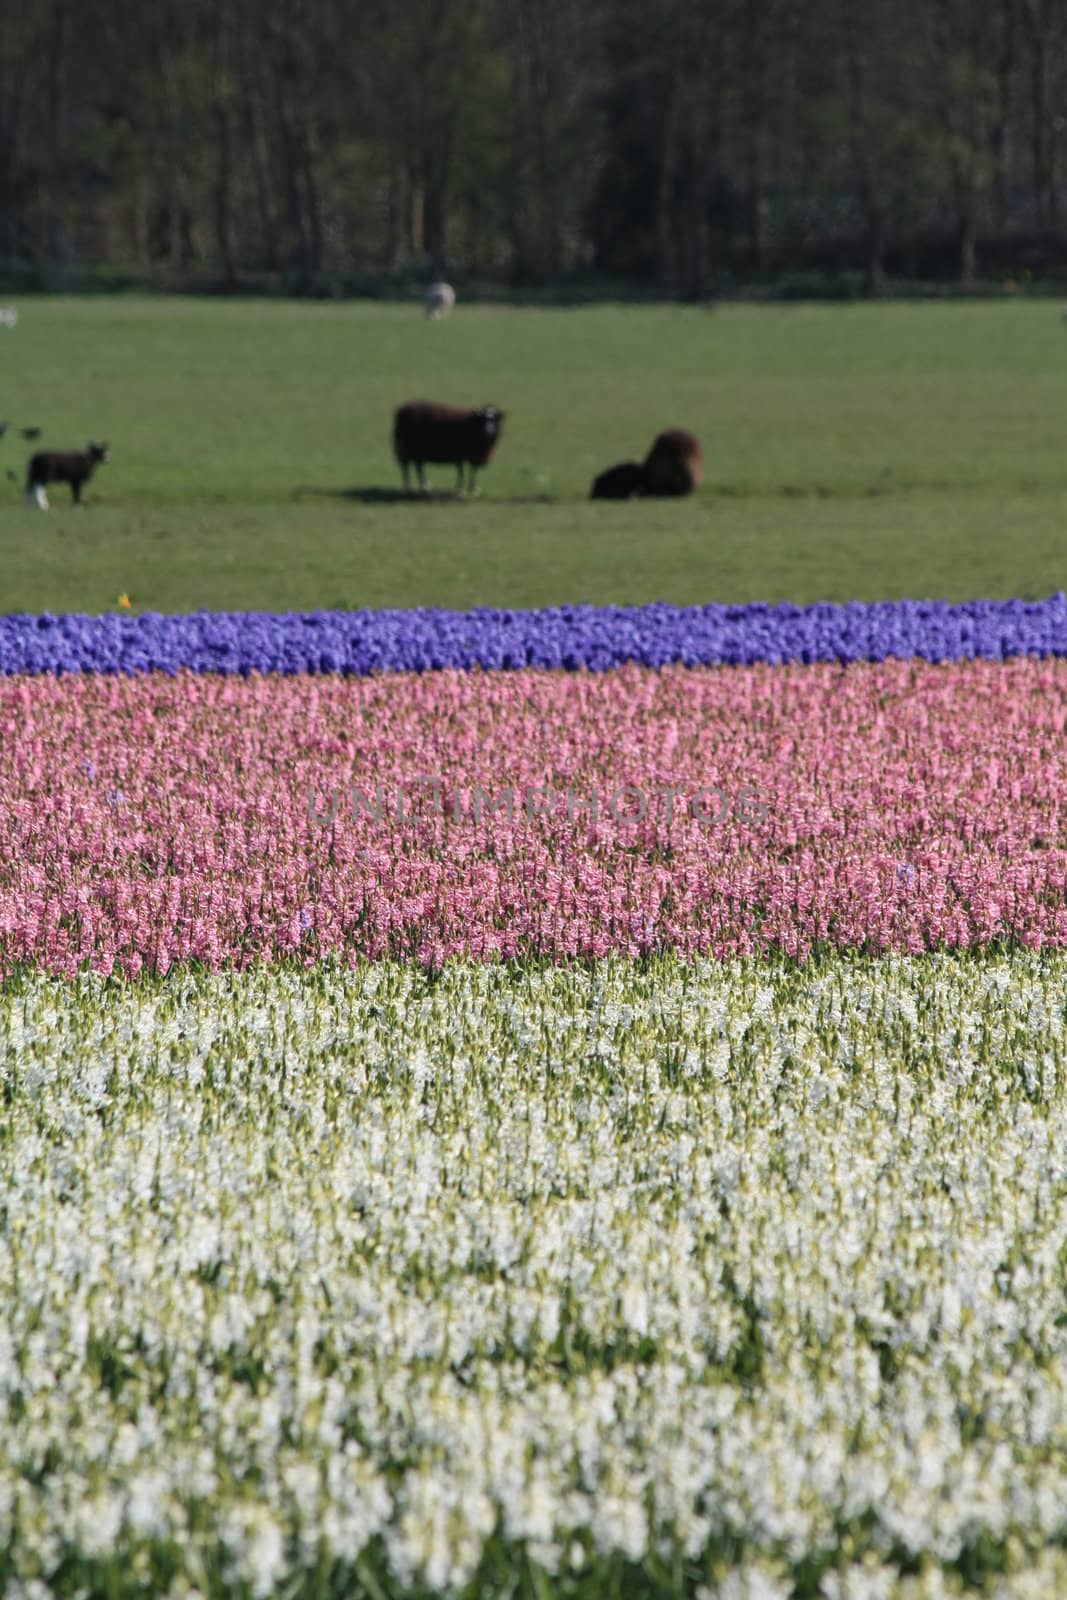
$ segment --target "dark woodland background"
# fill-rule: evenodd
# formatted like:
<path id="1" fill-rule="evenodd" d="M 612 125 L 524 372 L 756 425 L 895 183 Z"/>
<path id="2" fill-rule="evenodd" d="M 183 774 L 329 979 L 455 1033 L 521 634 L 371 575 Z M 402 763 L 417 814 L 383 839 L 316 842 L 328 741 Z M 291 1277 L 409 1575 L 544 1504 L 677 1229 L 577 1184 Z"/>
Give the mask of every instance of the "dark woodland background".
<path id="1" fill-rule="evenodd" d="M 389 293 L 441 274 L 485 292 L 637 292 L 689 299 L 734 292 L 879 293 L 909 285 L 974 286 L 1067 282 L 1067 0 L 529 0 L 5 0 L 0 19 L 0 278 L 8 287 L 65 289 L 147 282 L 165 287 L 323 294 Z"/>

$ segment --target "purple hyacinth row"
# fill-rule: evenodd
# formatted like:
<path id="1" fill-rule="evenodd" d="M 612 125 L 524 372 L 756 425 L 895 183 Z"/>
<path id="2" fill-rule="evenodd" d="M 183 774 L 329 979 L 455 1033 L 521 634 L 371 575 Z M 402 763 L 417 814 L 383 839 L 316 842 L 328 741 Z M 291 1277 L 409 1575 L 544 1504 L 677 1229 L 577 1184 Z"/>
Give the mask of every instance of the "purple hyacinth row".
<path id="1" fill-rule="evenodd" d="M 893 657 L 941 661 L 1033 655 L 1067 656 L 1067 596 L 1061 591 L 1042 601 L 917 601 L 682 607 L 659 603 L 633 607 L 574 605 L 527 611 L 480 609 L 463 612 L 430 609 L 308 613 L 202 612 L 186 615 L 12 615 L 0 618 L 0 673 L 191 671 L 366 674 L 378 670 L 561 668 L 603 670 L 631 661 L 650 666 L 882 660 Z"/>

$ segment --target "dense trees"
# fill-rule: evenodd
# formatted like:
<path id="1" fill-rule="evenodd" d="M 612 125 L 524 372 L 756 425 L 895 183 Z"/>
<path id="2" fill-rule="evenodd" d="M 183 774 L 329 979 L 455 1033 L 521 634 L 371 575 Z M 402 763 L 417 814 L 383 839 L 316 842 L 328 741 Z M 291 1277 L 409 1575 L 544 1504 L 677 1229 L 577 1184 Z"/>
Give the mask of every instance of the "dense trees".
<path id="1" fill-rule="evenodd" d="M 970 278 L 1056 264 L 1063 214 L 1067 80 L 1067 0 L 564 0 L 152 0 L 7 0 L 0 38 L 0 270 L 40 272 L 51 281 L 95 263 L 229 287 L 258 276 L 307 292 L 410 270 L 533 284 L 583 270 L 646 281 L 664 295 L 701 296 L 750 277 L 800 268 L 852 268 L 875 295 L 893 275 Z"/>

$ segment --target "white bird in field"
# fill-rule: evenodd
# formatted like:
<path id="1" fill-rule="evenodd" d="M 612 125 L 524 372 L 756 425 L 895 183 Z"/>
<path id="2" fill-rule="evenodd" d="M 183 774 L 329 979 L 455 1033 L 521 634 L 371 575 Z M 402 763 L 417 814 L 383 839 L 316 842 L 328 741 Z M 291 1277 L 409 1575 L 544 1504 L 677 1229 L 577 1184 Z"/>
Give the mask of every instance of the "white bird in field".
<path id="1" fill-rule="evenodd" d="M 425 299 L 426 316 L 435 321 L 448 314 L 454 306 L 456 297 L 453 288 L 447 283 L 440 281 L 431 285 L 426 292 Z"/>
<path id="2" fill-rule="evenodd" d="M 0 310 L 0 326 L 8 330 L 12 329 L 16 326 L 17 320 L 17 310 L 13 307 L 2 307 Z"/>

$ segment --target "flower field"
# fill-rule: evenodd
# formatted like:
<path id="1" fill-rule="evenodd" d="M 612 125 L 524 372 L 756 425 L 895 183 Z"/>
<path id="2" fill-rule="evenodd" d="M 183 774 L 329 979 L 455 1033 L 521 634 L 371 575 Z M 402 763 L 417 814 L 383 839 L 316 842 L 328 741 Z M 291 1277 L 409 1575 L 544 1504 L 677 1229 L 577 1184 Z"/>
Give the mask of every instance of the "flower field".
<path id="1" fill-rule="evenodd" d="M 311 673 L 539 668 L 602 670 L 631 661 L 648 666 L 814 662 L 879 661 L 892 657 L 942 661 L 1067 653 L 1067 595 L 1061 591 L 1041 601 L 912 602 L 674 606 L 662 603 L 631 607 L 572 605 L 533 611 L 480 609 L 459 613 L 440 609 L 289 613 L 195 613 L 188 615 L 11 615 L 0 618 L 0 673 L 176 671 Z"/>
<path id="2" fill-rule="evenodd" d="M 604 673 L 507 672 L 307 676 L 85 675 L 0 680 L 0 784 L 8 798 L 9 827 L 0 841 L 0 964 L 34 963 L 68 976 L 84 965 L 128 975 L 198 961 L 212 968 L 258 960 L 408 956 L 432 966 L 449 957 L 591 957 L 667 950 L 723 956 L 775 950 L 801 956 L 820 946 L 911 951 L 1010 939 L 1038 948 L 1067 938 L 1067 848 L 1061 818 L 1067 756 L 1067 659 L 724 668 L 623 667 Z"/>
<path id="3" fill-rule="evenodd" d="M 937 1595 L 1060 1596 L 1067 1588 L 1067 837 L 1064 833 L 1067 603 L 994 608 L 763 608 L 684 619 L 591 612 L 512 615 L 510 659 L 485 661 L 487 620 L 416 616 L 405 649 L 456 658 L 400 660 L 384 622 L 365 655 L 350 617 L 323 621 L 331 664 L 306 655 L 311 619 L 259 618 L 243 639 L 230 618 L 0 619 L 0 971 L 0 1591 L 23 1600 L 489 1596 L 721 1600 L 930 1600 Z"/>

